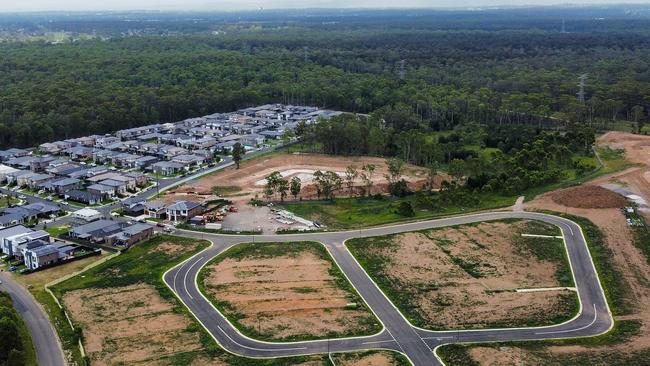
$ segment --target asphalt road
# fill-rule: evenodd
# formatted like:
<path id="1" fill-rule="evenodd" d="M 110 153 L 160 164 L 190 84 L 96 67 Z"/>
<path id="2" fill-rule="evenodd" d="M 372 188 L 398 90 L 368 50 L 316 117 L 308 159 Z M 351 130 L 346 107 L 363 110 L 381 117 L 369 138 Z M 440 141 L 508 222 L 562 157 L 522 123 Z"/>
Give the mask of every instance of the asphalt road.
<path id="1" fill-rule="evenodd" d="M 15 307 L 18 312 L 24 320 L 31 335 L 34 346 L 36 350 L 38 366 L 62 366 L 66 365 L 60 344 L 56 333 L 42 309 L 29 292 L 19 284 L 12 279 L 10 274 L 4 272 L 0 272 L 0 279 L 2 282 L 0 289 L 8 292 L 12 299 Z"/>
<path id="2" fill-rule="evenodd" d="M 341 352 L 381 348 L 395 350 L 406 354 L 414 365 L 439 365 L 443 363 L 431 351 L 440 345 L 452 343 L 569 338 L 602 334 L 611 328 L 613 321 L 583 236 L 579 226 L 571 221 L 551 215 L 522 212 L 494 212 L 365 229 L 355 231 L 254 236 L 236 235 L 221 235 L 187 231 L 178 231 L 184 236 L 209 239 L 213 242 L 213 246 L 173 268 L 164 275 L 164 280 L 220 345 L 232 353 L 250 357 L 278 357 L 330 352 Z M 561 228 L 572 268 L 581 305 L 581 310 L 578 316 L 566 323 L 549 327 L 509 329 L 430 331 L 412 326 L 370 278 L 344 246 L 345 241 L 351 238 L 382 235 L 506 218 L 522 218 L 539 220 L 551 223 Z M 353 285 L 384 326 L 381 332 L 372 336 L 315 341 L 286 343 L 272 343 L 253 340 L 241 334 L 230 323 L 199 291 L 196 284 L 196 278 L 201 268 L 211 259 L 236 243 L 259 241 L 290 241 L 307 240 L 322 242 Z M 62 365 L 62 354 L 56 336 L 45 315 L 26 290 L 8 280 L 4 286 L 11 286 L 14 298 L 30 329 L 39 355 L 58 355 L 44 359 L 39 365 Z M 138 198 L 148 199 L 156 194 L 234 164 L 228 156 L 224 161 L 211 168 L 203 169 L 189 176 L 169 179 L 160 179 L 158 187 L 136 194 Z M 98 208 L 106 216 L 121 203 L 115 203 Z M 273 147 L 245 155 L 246 160 L 278 148 Z M 26 195 L 28 202 L 47 201 L 38 197 Z M 67 217 L 55 220 L 60 224 L 66 222 Z"/>
<path id="3" fill-rule="evenodd" d="M 214 242 L 212 246 L 168 271 L 164 276 L 164 280 L 220 345 L 232 353 L 250 357 L 277 357 L 330 352 L 341 352 L 381 348 L 399 351 L 405 354 L 414 365 L 443 365 L 432 350 L 443 344 L 473 342 L 556 339 L 592 336 L 607 332 L 614 323 L 580 227 L 570 220 L 546 214 L 523 212 L 492 212 L 352 231 L 282 235 L 238 236 L 179 231 L 179 235 L 208 239 Z M 507 218 L 536 219 L 556 225 L 562 230 L 581 305 L 581 311 L 574 319 L 562 324 L 546 327 L 474 330 L 430 331 L 412 326 L 370 278 L 345 247 L 343 242 L 352 238 L 382 235 Z M 197 289 L 196 279 L 201 268 L 210 260 L 235 244 L 245 242 L 284 241 L 311 240 L 323 243 L 347 277 L 385 327 L 381 333 L 366 337 L 346 338 L 318 341 L 283 343 L 260 342 L 242 335 Z"/>

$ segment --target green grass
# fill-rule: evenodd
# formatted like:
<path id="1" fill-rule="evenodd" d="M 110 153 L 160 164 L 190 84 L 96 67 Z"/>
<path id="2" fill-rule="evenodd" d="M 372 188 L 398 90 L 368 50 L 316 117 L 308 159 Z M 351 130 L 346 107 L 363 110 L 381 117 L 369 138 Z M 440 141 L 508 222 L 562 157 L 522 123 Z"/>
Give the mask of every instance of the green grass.
<path id="1" fill-rule="evenodd" d="M 212 191 L 215 195 L 219 196 L 230 195 L 240 192 L 242 188 L 238 186 L 212 186 Z"/>
<path id="2" fill-rule="evenodd" d="M 369 275 L 389 298 L 401 311 L 412 324 L 425 328 L 434 329 L 440 327 L 423 317 L 418 304 L 414 301 L 421 293 L 437 289 L 440 284 L 421 284 L 404 282 L 397 278 L 387 275 L 389 267 L 394 264 L 390 256 L 379 254 L 383 252 L 394 252 L 400 249 L 398 238 L 401 234 L 352 239 L 346 242 L 347 247 Z M 518 231 L 512 239 L 522 252 L 530 253 L 539 260 L 549 261 L 556 264 L 557 270 L 555 275 L 563 286 L 574 286 L 563 242 L 561 239 L 523 238 Z M 549 325 L 568 320 L 577 313 L 579 306 L 577 296 L 573 293 L 561 295 L 559 305 L 561 310 L 545 316 L 541 319 L 519 319 L 515 321 L 493 322 L 480 326 L 484 328 Z M 448 247 L 454 242 L 431 235 L 437 231 L 453 228 L 458 229 L 465 227 L 479 225 L 475 223 L 466 225 L 453 226 L 442 229 L 423 230 L 419 232 L 437 242 L 440 249 L 449 256 L 450 260 L 465 271 L 468 275 L 478 279 L 484 277 L 480 258 L 470 260 L 453 255 L 452 251 Z M 534 221 L 527 224 L 520 231 L 527 234 L 529 230 L 541 232 L 556 232 L 548 225 Z M 495 222 L 516 223 L 521 220 L 501 220 Z M 439 306 L 446 306 L 443 302 Z M 481 245 L 477 240 L 477 245 Z"/>
<path id="3" fill-rule="evenodd" d="M 289 211 L 297 215 L 326 225 L 328 229 L 347 229 L 381 225 L 398 222 L 432 218 L 449 215 L 510 206 L 514 204 L 516 197 L 477 193 L 479 203 L 474 205 L 463 205 L 459 203 L 444 205 L 436 209 L 423 209 L 415 208 L 415 217 L 405 217 L 397 213 L 397 208 L 402 201 L 410 202 L 416 208 L 415 195 L 403 198 L 387 198 L 379 200 L 372 198 L 338 198 L 333 201 L 306 201 L 277 203 L 278 207 Z"/>
<path id="4" fill-rule="evenodd" d="M 53 237 L 57 237 L 62 234 L 66 233 L 70 230 L 70 226 L 66 225 L 62 225 L 60 226 L 56 226 L 48 227 L 44 230 L 46 231 Z"/>
<path id="5" fill-rule="evenodd" d="M 267 341 L 295 341 L 366 335 L 373 334 L 379 331 L 382 326 L 366 306 L 363 300 L 345 277 L 326 250 L 321 244 L 313 242 L 293 242 L 291 243 L 245 243 L 234 246 L 210 261 L 199 274 L 199 288 L 222 313 L 244 334 L 250 337 Z M 320 259 L 327 261 L 330 265 L 329 273 L 334 279 L 334 284 L 347 293 L 349 303 L 356 303 L 358 309 L 367 311 L 368 317 L 360 320 L 356 327 L 343 333 L 331 333 L 325 336 L 315 336 L 311 334 L 304 334 L 288 337 L 277 337 L 273 334 L 261 333 L 254 327 L 247 327 L 239 321 L 244 317 L 228 301 L 221 301 L 208 291 L 210 285 L 204 283 L 213 270 L 208 268 L 225 260 L 260 259 L 266 259 L 284 256 L 294 257 L 307 252 L 314 254 Z M 308 287 L 298 287 L 293 290 L 299 293 L 306 293 L 316 291 Z"/>

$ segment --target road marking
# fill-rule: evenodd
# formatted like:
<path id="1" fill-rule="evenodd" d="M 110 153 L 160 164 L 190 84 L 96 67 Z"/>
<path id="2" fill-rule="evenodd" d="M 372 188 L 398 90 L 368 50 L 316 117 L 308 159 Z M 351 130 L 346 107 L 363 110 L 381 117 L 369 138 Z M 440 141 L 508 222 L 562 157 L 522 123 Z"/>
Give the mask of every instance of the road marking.
<path id="1" fill-rule="evenodd" d="M 392 342 L 396 342 L 396 340 L 394 339 L 392 340 L 375 341 L 363 342 L 361 343 L 363 344 L 376 344 Z"/>
<path id="2" fill-rule="evenodd" d="M 442 336 L 444 337 L 439 336 L 437 337 L 424 337 L 420 339 L 424 340 L 428 340 L 433 339 L 440 341 L 444 339 L 453 339 L 456 337 L 450 336 Z"/>
<path id="3" fill-rule="evenodd" d="M 552 334 L 563 333 L 576 332 L 590 327 L 595 323 L 597 319 L 598 313 L 596 310 L 596 306 L 595 304 L 593 305 L 594 309 L 594 319 L 587 325 L 579 328 L 567 330 L 553 331 L 546 332 L 542 332 L 534 333 L 538 335 L 547 334 Z"/>
<path id="4" fill-rule="evenodd" d="M 294 351 L 292 350 L 306 350 L 307 348 L 308 347 L 288 348 L 266 349 L 262 349 L 250 347 L 241 344 L 236 341 L 226 332 L 219 326 L 218 325 L 218 329 L 232 342 L 238 346 L 244 348 L 256 351 L 269 352 Z"/>
<path id="5" fill-rule="evenodd" d="M 401 345 L 399 341 L 398 342 L 387 327 L 386 329 L 391 337 L 397 344 L 400 349 L 403 353 L 406 353 Z"/>
<path id="6" fill-rule="evenodd" d="M 190 262 L 191 258 L 182 263 L 175 273 L 173 279 L 173 286 L 174 292 L 178 293 L 177 289 L 176 288 L 176 282 L 178 274 L 186 264 Z"/>
<path id="7" fill-rule="evenodd" d="M 201 256 L 198 260 L 193 263 L 187 270 L 184 275 L 183 286 L 187 294 L 192 300 L 194 299 L 190 293 L 189 294 L 187 283 L 187 276 L 191 269 L 203 259 L 203 256 Z"/>

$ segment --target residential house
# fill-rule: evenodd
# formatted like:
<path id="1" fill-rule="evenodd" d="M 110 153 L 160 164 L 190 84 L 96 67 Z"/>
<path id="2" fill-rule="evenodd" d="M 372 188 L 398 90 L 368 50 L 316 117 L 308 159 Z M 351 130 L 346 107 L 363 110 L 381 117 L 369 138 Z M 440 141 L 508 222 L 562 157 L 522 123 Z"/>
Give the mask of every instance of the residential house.
<path id="1" fill-rule="evenodd" d="M 72 213 L 73 217 L 87 222 L 90 222 L 101 219 L 103 217 L 102 213 L 96 210 L 88 208 L 83 208 Z"/>
<path id="2" fill-rule="evenodd" d="M 200 214 L 203 212 L 203 207 L 200 202 L 186 201 L 178 201 L 173 204 L 167 207 L 166 212 L 167 219 L 171 220 L 175 222 L 188 220 L 188 219 Z"/>
<path id="3" fill-rule="evenodd" d="M 153 235 L 153 226 L 147 224 L 141 223 L 137 223 L 130 226 L 123 228 L 121 232 L 116 233 L 106 237 L 106 243 L 110 245 L 117 246 L 122 246 L 129 247 L 141 241 L 145 240 L 149 238 Z"/>
<path id="4" fill-rule="evenodd" d="M 152 218 L 163 218 L 166 213 L 166 207 L 165 205 L 162 201 L 158 200 L 153 200 L 155 201 L 146 202 L 145 205 L 145 214 Z"/>
<path id="5" fill-rule="evenodd" d="M 205 162 L 205 158 L 201 156 L 197 155 L 179 155 L 172 158 L 171 161 L 174 162 L 180 163 L 186 166 L 194 166 L 203 164 Z"/>
<path id="6" fill-rule="evenodd" d="M 7 178 L 7 175 L 14 173 L 19 171 L 19 170 L 9 166 L 2 164 L 0 164 L 0 182 L 5 182 Z"/>
<path id="7" fill-rule="evenodd" d="M 27 186 L 32 189 L 36 189 L 40 185 L 46 182 L 55 178 L 55 176 L 51 174 L 35 174 L 28 178 L 27 179 Z"/>
<path id="8" fill-rule="evenodd" d="M 125 195 L 127 192 L 127 186 L 125 182 L 112 179 L 108 179 L 98 182 L 98 184 L 105 186 L 112 187 L 115 189 L 115 193 L 118 195 Z"/>
<path id="9" fill-rule="evenodd" d="M 70 200 L 90 205 L 101 203 L 103 197 L 97 194 L 85 191 L 77 190 L 71 190 L 64 193 L 64 197 L 66 200 Z"/>
<path id="10" fill-rule="evenodd" d="M 82 188 L 82 181 L 78 179 L 72 178 L 65 178 L 50 182 L 51 189 L 57 194 L 62 195 L 66 192 L 71 190 L 78 189 Z"/>
<path id="11" fill-rule="evenodd" d="M 9 256 L 13 256 L 13 254 L 11 242 L 5 239 L 18 235 L 34 232 L 34 230 L 28 228 L 22 225 L 17 225 L 9 227 L 0 228 L 0 249 L 2 253 Z"/>
<path id="12" fill-rule="evenodd" d="M 152 171 L 156 174 L 164 176 L 172 176 L 186 169 L 186 165 L 178 162 L 168 161 L 162 161 L 151 165 Z"/>
<path id="13" fill-rule="evenodd" d="M 51 156 L 45 156 L 43 157 L 35 157 L 29 161 L 29 167 L 32 172 L 40 173 L 41 172 L 45 171 L 46 168 L 49 167 L 50 163 L 54 161 L 59 160 L 55 157 Z"/>
<path id="14" fill-rule="evenodd" d="M 97 183 L 91 185 L 87 187 L 87 191 L 93 194 L 95 194 L 101 196 L 101 200 L 106 200 L 115 197 L 116 193 L 116 189 L 115 187 Z"/>
<path id="15" fill-rule="evenodd" d="M 122 209 L 124 214 L 135 217 L 144 214 L 145 208 L 145 201 L 137 198 L 129 199 L 122 202 Z"/>
<path id="16" fill-rule="evenodd" d="M 55 264 L 59 261 L 59 250 L 56 246 L 48 244 L 40 245 L 36 247 L 31 249 L 26 249 L 24 257 L 24 262 L 28 269 L 34 270 Z M 44 243 L 43 241 L 39 241 L 38 244 Z"/>
<path id="17" fill-rule="evenodd" d="M 93 158 L 94 149 L 90 147 L 84 146 L 77 146 L 69 148 L 64 152 L 71 157 L 71 159 L 79 161 L 83 161 L 88 160 Z"/>
<path id="18" fill-rule="evenodd" d="M 11 236 L 5 238 L 6 245 L 12 245 L 10 250 L 13 256 L 18 260 L 22 260 L 25 254 L 25 248 L 24 244 L 36 240 L 41 240 L 49 242 L 49 234 L 43 230 L 33 231 L 30 232 Z"/>
<path id="19" fill-rule="evenodd" d="M 6 161 L 14 158 L 19 157 L 25 156 L 29 154 L 29 151 L 25 149 L 11 148 L 7 150 L 0 150 L 0 161 Z"/>
<path id="20" fill-rule="evenodd" d="M 86 224 L 74 227 L 69 231 L 68 235 L 72 238 L 91 241 L 100 243 L 105 241 L 108 236 L 120 232 L 125 227 L 129 225 L 123 222 L 102 219 L 95 221 Z"/>
<path id="21" fill-rule="evenodd" d="M 145 169 L 152 164 L 153 164 L 159 161 L 159 159 L 155 157 L 151 156 L 143 156 L 139 158 L 134 162 L 135 167 L 141 170 Z"/>
<path id="22" fill-rule="evenodd" d="M 240 140 L 242 144 L 255 147 L 264 143 L 265 139 L 266 138 L 262 135 L 258 134 L 247 134 L 249 135 L 244 135 Z"/>
<path id="23" fill-rule="evenodd" d="M 125 177 L 131 178 L 135 180 L 135 183 L 137 187 L 143 187 L 147 184 L 148 180 L 148 178 L 146 174 L 139 172 L 130 172 L 125 174 Z"/>
<path id="24" fill-rule="evenodd" d="M 29 210 L 35 213 L 37 217 L 44 217 L 42 218 L 50 217 L 53 215 L 57 215 L 62 209 L 57 205 L 52 203 L 42 202 L 34 202 L 36 203 L 31 203 L 20 207 L 23 209 Z"/>

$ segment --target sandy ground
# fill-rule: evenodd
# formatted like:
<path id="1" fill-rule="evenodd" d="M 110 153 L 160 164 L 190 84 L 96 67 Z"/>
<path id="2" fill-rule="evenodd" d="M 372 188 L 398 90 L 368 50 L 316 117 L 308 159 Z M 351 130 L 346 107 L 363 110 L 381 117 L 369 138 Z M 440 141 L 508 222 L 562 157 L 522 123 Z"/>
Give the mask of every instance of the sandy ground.
<path id="1" fill-rule="evenodd" d="M 207 176 L 178 188 L 175 192 L 195 192 L 203 194 L 211 194 L 214 186 L 228 187 L 233 186 L 240 187 L 242 190 L 226 196 L 234 200 L 248 200 L 258 194 L 260 198 L 263 197 L 264 179 L 274 171 L 278 171 L 289 180 L 294 176 L 304 178 L 301 196 L 305 198 L 315 197 L 315 190 L 310 183 L 313 172 L 317 170 L 343 173 L 348 166 L 354 166 L 360 171 L 363 164 L 375 164 L 377 168 L 373 176 L 375 183 L 375 193 L 386 189 L 386 180 L 385 176 L 388 172 L 385 159 L 370 157 L 339 157 L 315 154 L 276 154 L 269 157 L 243 162 L 239 170 L 231 167 L 213 175 Z M 406 164 L 404 168 L 404 179 L 411 183 L 414 187 L 421 187 L 426 177 L 426 169 Z M 361 185 L 361 179 L 357 178 L 356 183 Z M 344 195 L 346 190 L 345 187 L 339 195 Z"/>
<path id="2" fill-rule="evenodd" d="M 132 286 L 101 289 L 87 289 L 71 291 L 64 295 L 63 301 L 73 320 L 82 326 L 84 338 L 84 345 L 93 365 L 126 364 L 149 360 L 152 364 L 156 364 L 156 359 L 182 352 L 197 350 L 202 347 L 197 332 L 185 332 L 190 322 L 184 315 L 175 313 L 172 304 L 162 298 L 152 286 L 144 284 L 130 285 Z"/>
<path id="3" fill-rule="evenodd" d="M 240 322 L 266 336 L 278 339 L 302 335 L 319 337 L 324 336 L 329 332 L 340 334 L 355 330 L 374 320 L 369 311 L 345 309 L 350 302 L 349 293 L 338 287 L 330 273 L 331 264 L 313 253 L 306 251 L 296 256 L 280 256 L 269 258 L 245 258 L 241 260 L 227 259 L 208 267 L 211 271 L 206 280 L 206 287 L 218 300 L 228 302 L 233 311 L 241 315 Z"/>
<path id="4" fill-rule="evenodd" d="M 538 197 L 534 200 L 525 204 L 526 209 L 545 209 L 586 217 L 599 227 L 606 237 L 606 241 L 613 253 L 613 261 L 620 274 L 624 277 L 625 284 L 631 292 L 625 302 L 634 306 L 630 314 L 616 317 L 619 320 L 626 319 L 642 321 L 641 333 L 623 344 L 598 347 L 568 346 L 557 346 L 547 347 L 546 350 L 554 354 L 601 353 L 611 353 L 615 352 L 626 353 L 643 350 L 650 348 L 650 313 L 647 309 L 647 305 L 650 301 L 650 267 L 644 255 L 634 246 L 632 234 L 620 209 L 614 208 L 579 208 L 565 206 L 552 199 L 553 192 Z M 599 178 L 585 184 L 589 185 L 599 185 L 609 183 L 622 184 L 628 189 L 640 195 L 650 202 L 650 137 L 620 132 L 610 132 L 599 138 L 599 144 L 626 151 L 626 159 L 644 165 Z M 545 364 L 534 356 L 518 348 L 498 348 L 480 347 L 471 350 L 472 357 L 482 365 L 507 365 L 514 364 L 510 360 L 528 360 L 526 364 Z"/>
<path id="5" fill-rule="evenodd" d="M 491 323 L 511 323 L 523 319 L 544 319 L 561 309 L 561 296 L 569 291 L 555 291 L 516 293 L 516 289 L 560 286 L 555 277 L 556 267 L 553 263 L 534 260 L 531 254 L 514 244 L 513 237 L 518 234 L 524 223 L 509 224 L 503 223 L 485 223 L 474 226 L 467 226 L 430 231 L 426 235 L 422 233 L 408 233 L 397 236 L 395 240 L 400 245 L 379 249 L 371 249 L 386 258 L 390 258 L 385 274 L 395 281 L 413 289 L 408 295 L 414 296 L 421 315 L 433 328 L 446 329 L 473 327 L 483 327 Z M 473 276 L 458 263 L 476 263 L 475 269 L 483 276 Z M 545 239 L 539 239 L 542 246 Z"/>

